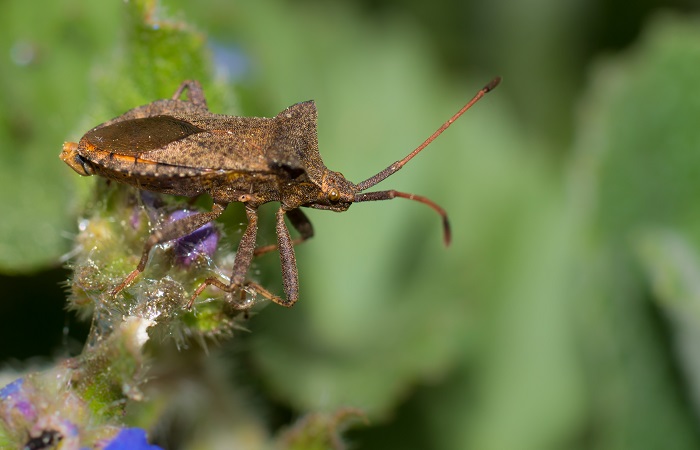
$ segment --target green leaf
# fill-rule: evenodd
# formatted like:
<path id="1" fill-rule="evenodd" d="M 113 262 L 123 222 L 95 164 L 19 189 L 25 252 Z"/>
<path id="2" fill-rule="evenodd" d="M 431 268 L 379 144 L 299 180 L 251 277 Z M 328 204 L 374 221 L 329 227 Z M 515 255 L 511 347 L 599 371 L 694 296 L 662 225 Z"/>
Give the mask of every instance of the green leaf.
<path id="1" fill-rule="evenodd" d="M 661 323 L 650 300 L 655 297 L 649 286 L 658 282 L 662 260 L 651 262 L 652 254 L 661 255 L 660 249 L 667 246 L 656 239 L 642 239 L 643 264 L 654 269 L 640 270 L 639 257 L 633 246 L 640 232 L 660 228 L 685 237 L 695 249 L 700 241 L 700 210 L 697 206 L 697 193 L 700 189 L 700 129 L 696 124 L 700 111 L 700 86 L 697 81 L 700 40 L 698 21 L 659 15 L 649 26 L 635 47 L 620 57 L 599 63 L 583 107 L 575 145 L 577 152 L 574 168 L 584 200 L 582 204 L 595 214 L 591 251 L 586 257 L 581 274 L 588 282 L 582 291 L 589 300 L 581 301 L 578 314 L 581 320 L 584 353 L 589 365 L 591 384 L 591 418 L 598 430 L 596 441 L 599 448 L 695 448 L 699 445 L 696 420 L 683 385 L 678 379 L 678 363 L 667 342 L 666 323 Z M 653 274 L 651 281 L 644 276 Z"/>
<path id="2" fill-rule="evenodd" d="M 637 249 L 647 274 L 651 281 L 656 300 L 670 322 L 673 330 L 672 337 L 675 351 L 681 362 L 684 376 L 691 387 L 693 402 L 696 408 L 700 405 L 700 360 L 696 350 L 700 344 L 700 256 L 696 248 L 689 243 L 685 236 L 669 230 L 647 230 L 636 239 Z"/>
<path id="3" fill-rule="evenodd" d="M 699 21 L 660 16 L 651 24 L 638 45 L 618 61 L 601 64 L 595 74 L 593 89 L 584 110 L 584 127 L 580 129 L 581 151 L 599 159 L 599 227 L 620 244 L 626 245 L 625 237 L 635 228 L 648 225 L 671 226 L 686 229 L 696 244 L 700 239 L 700 210 L 697 206 L 697 194 L 700 190 L 700 131 L 696 121 L 700 114 L 700 86 L 697 82 L 697 62 L 700 57 Z"/>

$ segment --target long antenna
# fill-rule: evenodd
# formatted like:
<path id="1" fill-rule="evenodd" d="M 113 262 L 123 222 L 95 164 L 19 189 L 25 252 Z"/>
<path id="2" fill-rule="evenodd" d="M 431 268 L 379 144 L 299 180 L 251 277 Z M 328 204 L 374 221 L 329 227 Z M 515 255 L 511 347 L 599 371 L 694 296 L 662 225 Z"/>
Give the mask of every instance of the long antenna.
<path id="1" fill-rule="evenodd" d="M 487 93 L 494 89 L 501 81 L 501 77 L 497 77 L 485 86 L 462 108 L 447 121 L 419 146 L 401 160 L 394 163 L 380 172 L 366 180 L 356 185 L 358 191 L 363 191 L 377 184 L 385 179 L 399 170 L 409 161 L 426 147 L 441 134 L 464 113 L 476 103 Z"/>
<path id="2" fill-rule="evenodd" d="M 446 211 L 441 207 L 431 200 L 425 197 L 413 194 L 392 190 L 385 191 L 375 191 L 367 193 L 359 193 L 355 195 L 354 202 L 376 201 L 393 199 L 397 197 L 417 201 L 427 205 L 439 214 L 442 218 L 444 242 L 446 246 L 449 246 L 451 241 L 451 229 Z"/>

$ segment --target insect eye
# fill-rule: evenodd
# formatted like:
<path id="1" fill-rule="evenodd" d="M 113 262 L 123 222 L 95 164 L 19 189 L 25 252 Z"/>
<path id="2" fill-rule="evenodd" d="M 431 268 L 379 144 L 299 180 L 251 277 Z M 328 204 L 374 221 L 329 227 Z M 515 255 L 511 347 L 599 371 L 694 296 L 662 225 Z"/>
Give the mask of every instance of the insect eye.
<path id="1" fill-rule="evenodd" d="M 338 190 L 334 188 L 332 188 L 328 193 L 328 199 L 333 202 L 338 202 L 336 201 L 340 200 L 340 194 Z"/>

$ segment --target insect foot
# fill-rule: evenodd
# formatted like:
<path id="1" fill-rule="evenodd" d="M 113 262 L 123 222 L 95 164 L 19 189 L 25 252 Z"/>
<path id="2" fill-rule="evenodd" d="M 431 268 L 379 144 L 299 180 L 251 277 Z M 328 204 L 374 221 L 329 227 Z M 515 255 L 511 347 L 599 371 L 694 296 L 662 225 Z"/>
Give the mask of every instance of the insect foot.
<path id="1" fill-rule="evenodd" d="M 191 197 L 207 194 L 213 199 L 212 211 L 196 213 L 162 225 L 151 234 L 144 245 L 138 265 L 111 293 L 117 295 L 145 270 L 152 247 L 186 236 L 220 216 L 229 203 L 239 202 L 245 205 L 248 224 L 239 243 L 229 283 L 210 277 L 196 290 L 186 307 L 191 307 L 196 297 L 210 284 L 228 292 L 251 290 L 280 305 L 290 307 L 297 301 L 299 285 L 294 247 L 314 236 L 313 227 L 301 208 L 313 208 L 341 212 L 347 210 L 353 203 L 404 198 L 426 204 L 441 216 L 445 244 L 450 244 L 451 234 L 446 211 L 429 198 L 394 190 L 366 191 L 395 173 L 424 149 L 465 112 L 500 83 L 500 78 L 495 78 L 420 145 L 403 158 L 358 184 L 351 183 L 341 173 L 329 170 L 323 162 L 318 148 L 316 107 L 314 101 L 298 102 L 271 118 L 241 117 L 216 114 L 209 111 L 202 88 L 197 81 L 184 81 L 170 99 L 160 100 L 133 109 L 88 131 L 77 143 L 65 143 L 60 158 L 81 176 L 96 175 L 146 191 Z M 279 251 L 285 297 L 278 297 L 257 284 L 246 279 L 253 257 L 275 249 Z M 269 201 L 281 204 L 276 216 L 277 245 L 256 248 L 258 208 Z M 292 240 L 285 221 L 285 216 L 300 235 Z M 181 98 L 186 91 L 187 99 Z"/>

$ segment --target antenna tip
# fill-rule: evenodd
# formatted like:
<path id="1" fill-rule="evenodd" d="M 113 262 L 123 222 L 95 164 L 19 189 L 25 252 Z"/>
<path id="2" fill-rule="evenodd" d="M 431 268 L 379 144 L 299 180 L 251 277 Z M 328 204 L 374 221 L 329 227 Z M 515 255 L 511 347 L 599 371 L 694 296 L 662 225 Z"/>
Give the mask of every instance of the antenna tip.
<path id="1" fill-rule="evenodd" d="M 451 227 L 449 222 L 447 218 L 447 216 L 443 216 L 444 241 L 446 247 L 450 246 L 451 240 Z"/>
<path id="2" fill-rule="evenodd" d="M 502 78 L 499 76 L 497 76 L 486 85 L 483 89 L 485 93 L 489 92 L 499 85 L 499 82 L 500 84 Z"/>

